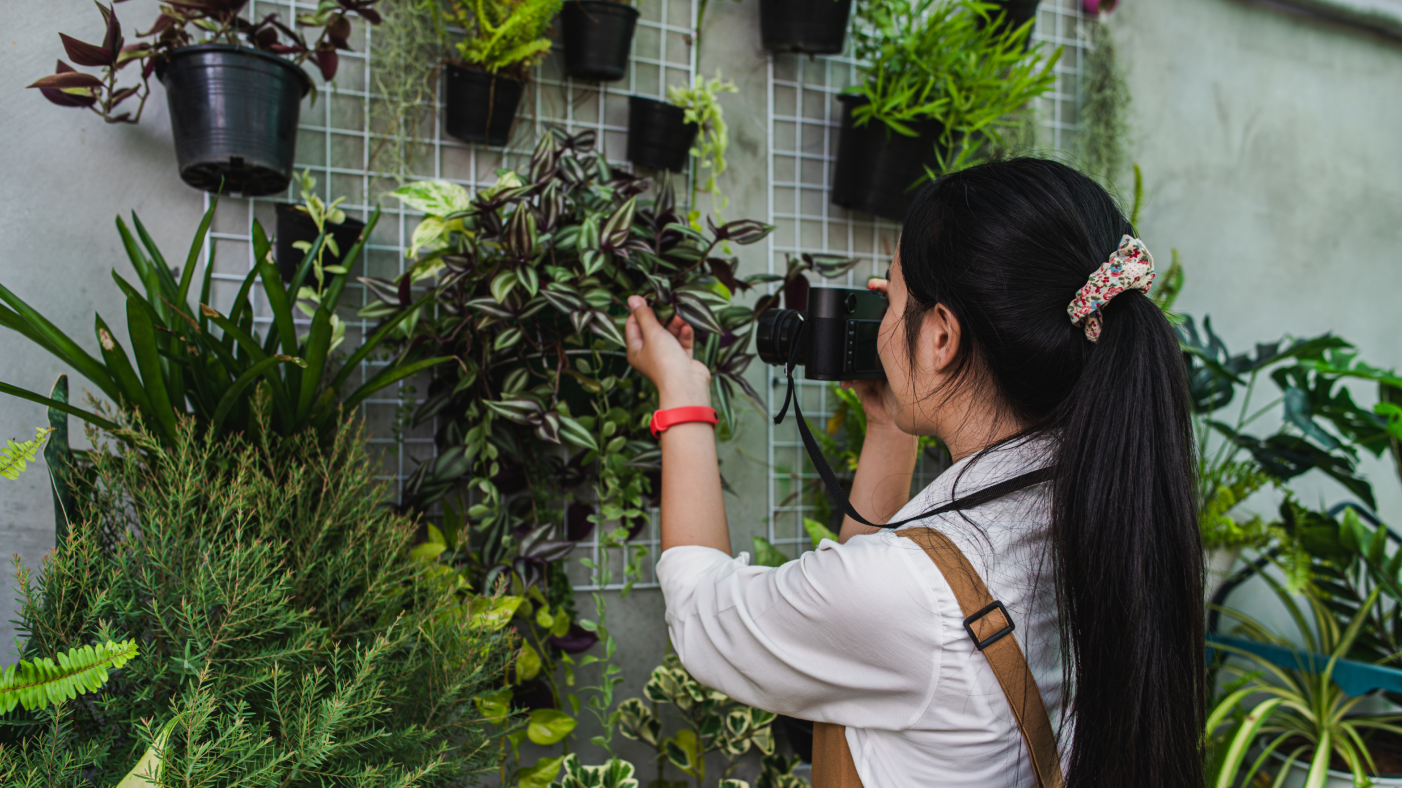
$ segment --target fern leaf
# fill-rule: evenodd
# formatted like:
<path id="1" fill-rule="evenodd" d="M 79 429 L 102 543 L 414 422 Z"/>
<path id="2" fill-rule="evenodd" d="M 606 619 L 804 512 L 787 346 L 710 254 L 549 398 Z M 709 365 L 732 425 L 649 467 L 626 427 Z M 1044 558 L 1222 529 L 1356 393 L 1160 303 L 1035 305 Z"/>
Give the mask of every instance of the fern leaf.
<path id="1" fill-rule="evenodd" d="M 26 470 L 28 462 L 35 461 L 52 428 L 38 428 L 34 440 L 18 443 L 12 439 L 8 441 L 8 446 L 0 449 L 0 477 L 14 481 L 20 474 Z"/>
<path id="2" fill-rule="evenodd" d="M 32 661 L 22 661 L 0 672 L 0 715 L 7 714 L 17 706 L 23 706 L 26 710 L 41 709 L 99 689 L 110 679 L 109 670 L 119 669 L 138 654 L 138 646 L 132 639 L 120 643 L 109 641 L 98 646 L 86 645 L 73 648 L 58 654 L 58 659 L 42 658 Z"/>

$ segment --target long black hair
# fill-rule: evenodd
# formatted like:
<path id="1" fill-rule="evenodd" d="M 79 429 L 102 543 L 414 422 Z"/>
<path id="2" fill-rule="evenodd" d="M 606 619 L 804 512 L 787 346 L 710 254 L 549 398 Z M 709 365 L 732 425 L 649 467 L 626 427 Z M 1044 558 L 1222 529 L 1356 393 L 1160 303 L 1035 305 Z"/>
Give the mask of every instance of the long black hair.
<path id="1" fill-rule="evenodd" d="M 1202 786 L 1204 778 L 1199 748 L 1205 708 L 1202 553 L 1194 500 L 1194 451 L 1184 362 L 1171 326 L 1152 299 L 1134 290 L 1118 295 L 1102 309 L 1103 330 L 1096 343 L 1069 320 L 1066 306 L 1132 228 L 1109 194 L 1087 176 L 1055 161 L 1021 158 L 981 165 L 941 177 L 921 190 L 909 211 L 900 241 L 900 271 L 910 295 L 904 319 L 912 355 L 925 312 L 940 303 L 949 310 L 962 328 L 952 386 L 982 386 L 996 393 L 1001 415 L 1053 439 L 1056 450 L 1049 536 L 1065 670 L 1071 683 L 1074 732 L 1067 777 L 1068 788 Z"/>

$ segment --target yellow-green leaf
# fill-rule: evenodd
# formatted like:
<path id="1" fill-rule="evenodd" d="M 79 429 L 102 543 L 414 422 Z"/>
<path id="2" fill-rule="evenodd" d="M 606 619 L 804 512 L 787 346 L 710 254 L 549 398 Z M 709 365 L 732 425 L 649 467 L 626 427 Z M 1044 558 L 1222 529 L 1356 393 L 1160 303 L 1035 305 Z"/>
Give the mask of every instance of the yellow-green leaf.
<path id="1" fill-rule="evenodd" d="M 534 743 L 541 745 L 549 745 L 557 743 L 563 739 L 575 728 L 577 723 L 573 718 L 561 711 L 554 709 L 536 709 L 531 712 L 526 736 Z"/>

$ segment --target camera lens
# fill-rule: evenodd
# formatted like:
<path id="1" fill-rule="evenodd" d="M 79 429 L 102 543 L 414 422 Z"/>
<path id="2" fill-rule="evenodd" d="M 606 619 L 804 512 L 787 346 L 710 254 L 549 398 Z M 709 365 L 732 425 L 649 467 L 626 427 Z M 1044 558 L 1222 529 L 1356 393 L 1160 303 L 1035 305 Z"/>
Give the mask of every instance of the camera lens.
<path id="1" fill-rule="evenodd" d="M 803 314 L 795 310 L 787 309 L 770 309 L 760 316 L 756 329 L 756 349 L 761 360 L 770 365 L 784 365 L 788 363 L 793 343 L 797 341 L 804 319 Z M 797 364 L 805 364 L 804 348 L 799 348 Z"/>

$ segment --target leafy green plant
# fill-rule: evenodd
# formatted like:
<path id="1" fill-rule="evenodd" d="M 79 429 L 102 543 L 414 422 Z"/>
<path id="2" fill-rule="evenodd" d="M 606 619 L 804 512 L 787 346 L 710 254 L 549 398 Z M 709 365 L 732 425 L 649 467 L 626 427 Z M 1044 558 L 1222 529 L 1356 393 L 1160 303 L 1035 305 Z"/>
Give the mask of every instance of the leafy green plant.
<path id="1" fill-rule="evenodd" d="M 138 645 L 130 639 L 119 643 L 107 640 L 94 645 L 77 646 L 57 653 L 55 658 L 41 657 L 30 661 L 22 660 L 0 671 L 0 715 L 8 714 L 18 706 L 28 710 L 40 709 L 74 699 L 80 695 L 98 691 L 111 677 L 109 671 L 119 669 L 139 653 Z"/>
<path id="2" fill-rule="evenodd" d="M 15 480 L 27 469 L 27 463 L 37 460 L 39 452 L 52 432 L 54 428 L 36 428 L 36 436 L 32 440 L 18 443 L 11 439 L 7 441 L 8 445 L 0 450 L 0 478 Z"/>
<path id="3" fill-rule="evenodd" d="M 1080 151 L 1086 171 L 1108 188 L 1113 188 L 1124 167 L 1125 159 L 1125 143 L 1129 135 L 1128 111 L 1131 98 L 1123 67 L 1119 59 L 1109 26 L 1097 21 L 1090 24 L 1090 47 L 1085 54 L 1083 92 L 1079 115 L 1081 127 L 1079 142 Z"/>
<path id="4" fill-rule="evenodd" d="M 0 324 L 24 336 L 88 379 L 120 408 L 134 410 L 140 422 L 167 446 L 176 444 L 180 419 L 187 416 L 219 435 L 246 433 L 258 425 L 253 416 L 255 398 L 266 398 L 271 405 L 270 429 L 286 438 L 310 427 L 329 434 L 339 413 L 353 408 L 375 392 L 446 360 L 447 356 L 388 365 L 343 398 L 340 392 L 399 323 L 391 319 L 333 370 L 332 352 L 344 330 L 335 312 L 348 278 L 340 268 L 320 266 L 321 249 L 333 239 L 324 231 L 312 245 L 290 283 L 284 283 L 270 255 L 272 247 L 260 224 L 253 222 L 252 237 L 255 265 L 241 285 L 228 316 L 210 306 L 213 270 L 206 265 L 196 309 L 189 304 L 195 271 L 218 201 L 216 197 L 203 217 L 182 267 L 173 270 L 137 216 L 132 214 L 132 229 L 119 217 L 116 224 L 128 256 L 141 284 L 140 290 L 114 271 L 112 276 L 123 292 L 131 356 L 101 315 L 94 316 L 100 358 L 94 357 L 13 292 L 0 284 Z M 98 414 L 0 382 L 0 391 L 79 417 L 105 430 L 118 429 L 114 422 Z M 260 280 L 274 321 L 261 338 L 254 321 L 253 287 Z M 311 318 L 309 330 L 301 335 L 291 306 L 300 297 Z M 360 239 L 344 259 L 356 257 L 379 217 L 376 210 Z M 316 289 L 302 286 L 316 274 Z"/>
<path id="5" fill-rule="evenodd" d="M 46 99 L 59 106 L 91 109 L 109 123 L 138 123 L 150 91 L 149 81 L 158 59 L 175 49 L 195 44 L 222 44 L 247 47 L 290 58 L 297 66 L 308 60 L 317 66 L 326 82 L 333 80 L 339 65 L 339 51 L 349 51 L 353 14 L 373 25 L 381 21 L 374 7 L 379 0 L 319 0 L 315 10 L 297 14 L 293 27 L 280 22 L 276 13 L 252 22 L 240 15 L 248 0 L 197 0 L 163 3 L 158 16 L 147 32 L 138 34 L 136 43 L 127 43 L 113 7 L 96 4 L 104 19 L 105 32 L 100 44 L 93 44 L 59 33 L 67 56 L 80 67 L 99 69 L 101 77 L 79 71 L 60 59 L 55 74 L 39 79 L 27 87 L 39 89 Z M 139 82 L 119 86 L 120 75 L 126 67 L 139 64 Z M 122 104 L 134 98 L 138 101 L 136 111 L 118 111 Z M 318 29 L 316 36 L 311 42 L 297 28 Z"/>
<path id="6" fill-rule="evenodd" d="M 21 629 L 26 635 L 26 659 L 53 658 L 71 642 L 130 641 L 141 644 L 142 656 L 129 662 L 100 694 L 13 720 L 19 739 L 6 747 L 0 761 L 24 764 L 21 774 L 82 755 L 87 784 L 113 785 L 154 746 L 162 768 L 192 785 L 317 786 L 331 773 L 348 784 L 413 786 L 458 785 L 484 768 L 495 735 L 476 711 L 476 700 L 500 682 L 513 644 L 504 622 L 491 615 L 494 600 L 465 591 L 422 562 L 393 559 L 408 552 L 416 523 L 382 505 L 386 495 L 358 424 L 346 421 L 327 444 L 310 431 L 275 441 L 270 426 L 252 431 L 254 438 L 218 434 L 185 418 L 170 446 L 133 423 L 118 442 L 90 433 L 96 447 L 85 459 L 95 483 L 83 488 L 67 543 L 47 558 L 41 579 L 20 570 Z"/>
<path id="7" fill-rule="evenodd" d="M 753 750 L 764 755 L 762 785 L 795 788 L 806 784 L 791 773 L 798 761 L 775 754 L 772 725 L 777 715 L 739 704 L 721 693 L 703 686 L 686 671 L 675 654 L 669 653 L 661 666 L 654 669 L 644 689 L 647 700 L 632 698 L 620 703 L 614 720 L 625 737 L 644 742 L 655 749 L 658 775 L 653 785 L 676 785 L 666 780 L 666 769 L 669 763 L 694 780 L 696 788 L 748 788 L 748 783 L 729 778 L 741 757 Z M 724 757 L 727 765 L 713 783 L 708 783 L 706 756 L 716 752 Z M 661 712 L 663 707 L 675 710 L 673 717 L 681 725 L 671 736 L 664 735 L 668 717 Z"/>
<path id="8" fill-rule="evenodd" d="M 1004 147 L 1003 133 L 1017 124 L 1016 111 L 1053 87 L 1060 48 L 1045 56 L 1039 45 L 1028 47 L 1031 21 L 1015 28 L 995 23 L 998 6 L 975 0 L 867 0 L 856 5 L 853 44 L 855 56 L 862 62 L 860 83 L 847 90 L 867 100 L 853 110 L 854 123 L 881 122 L 893 135 L 918 136 L 917 125 L 928 120 L 943 125 L 938 140 L 932 140 L 941 172 L 959 169 L 973 162 L 986 146 Z"/>
<path id="9" fill-rule="evenodd" d="M 543 60 L 551 45 L 549 31 L 554 18 L 563 4 L 563 0 L 454 0 L 452 11 L 454 21 L 467 33 L 455 47 L 462 62 L 490 73 L 500 73 L 519 79 L 525 79 L 529 68 Z"/>
<path id="10" fill-rule="evenodd" d="M 1246 680 L 1218 704 L 1208 721 L 1209 742 L 1215 737 L 1222 743 L 1212 753 L 1213 788 L 1232 788 L 1254 742 L 1262 745 L 1241 784 L 1248 786 L 1277 753 L 1284 754 L 1285 769 L 1299 758 L 1308 762 L 1307 788 L 1322 788 L 1327 780 L 1330 758 L 1336 755 L 1347 764 L 1357 785 L 1368 785 L 1368 772 L 1376 770 L 1363 735 L 1370 730 L 1402 734 L 1402 716 L 1352 714 L 1366 696 L 1350 697 L 1334 682 L 1333 673 L 1338 661 L 1347 657 L 1367 619 L 1367 612 L 1377 603 L 1380 588 L 1369 594 L 1352 620 L 1338 622 L 1318 592 L 1307 584 L 1303 590 L 1312 620 L 1312 625 L 1287 588 L 1268 574 L 1262 575 L 1297 625 L 1304 647 L 1303 652 L 1250 617 L 1226 607 L 1223 611 L 1240 622 L 1240 631 L 1252 639 L 1295 651 L 1298 668 L 1283 668 L 1253 651 L 1219 643 L 1213 647 L 1248 661 L 1249 670 L 1228 659 L 1222 669 Z M 1245 714 L 1232 714 L 1237 704 L 1265 696 Z M 1231 728 L 1225 734 L 1217 730 L 1225 724 Z"/>
<path id="11" fill-rule="evenodd" d="M 697 190 L 711 195 L 713 214 L 718 216 L 728 203 L 718 187 L 717 179 L 726 169 L 725 155 L 728 148 L 728 131 L 719 102 L 719 94 L 738 91 L 732 81 L 722 81 L 719 69 L 716 77 L 709 79 L 698 77 L 692 87 L 671 86 L 668 90 L 669 101 L 685 110 L 685 122 L 697 124 L 699 128 L 696 140 L 690 152 L 696 158 L 698 171 L 705 174 L 693 178 L 690 203 L 693 209 L 690 219 L 694 224 L 699 214 L 694 209 Z"/>

